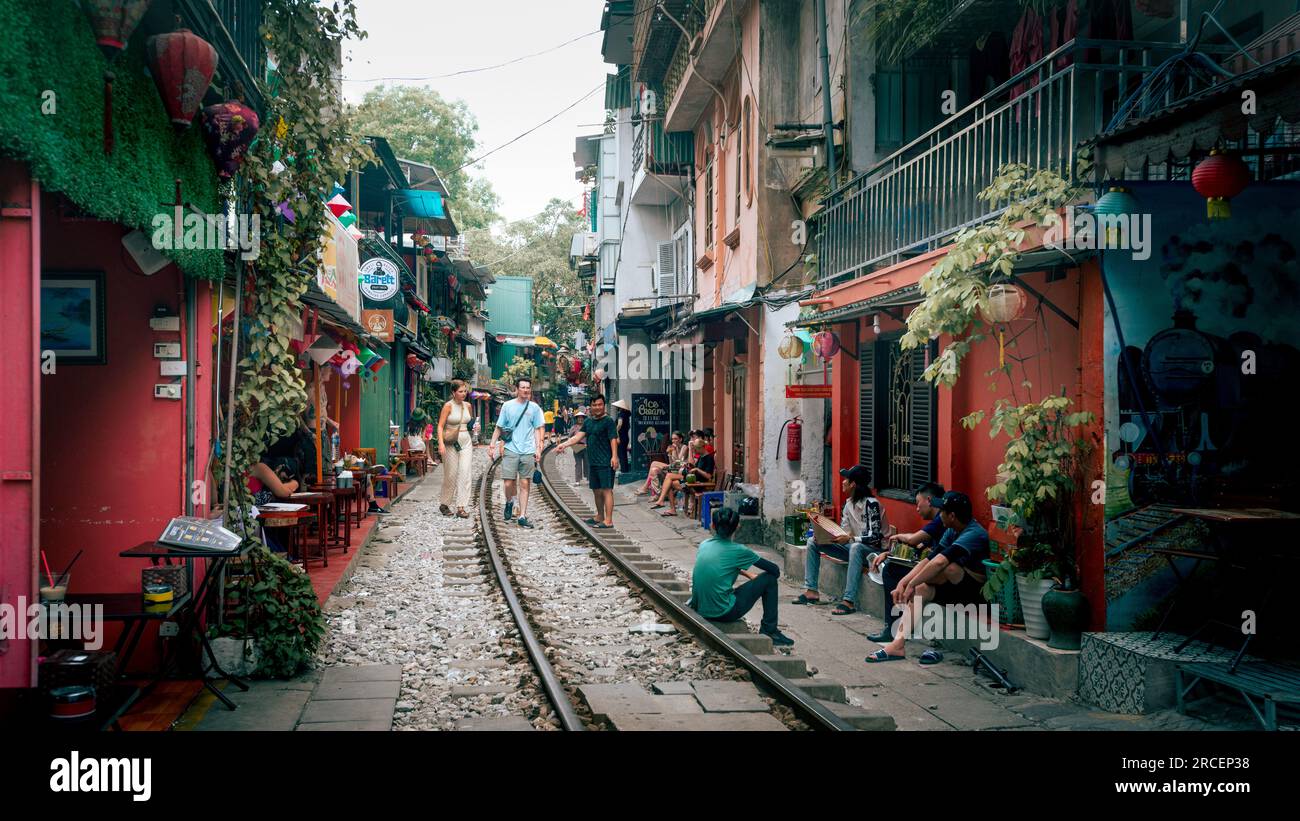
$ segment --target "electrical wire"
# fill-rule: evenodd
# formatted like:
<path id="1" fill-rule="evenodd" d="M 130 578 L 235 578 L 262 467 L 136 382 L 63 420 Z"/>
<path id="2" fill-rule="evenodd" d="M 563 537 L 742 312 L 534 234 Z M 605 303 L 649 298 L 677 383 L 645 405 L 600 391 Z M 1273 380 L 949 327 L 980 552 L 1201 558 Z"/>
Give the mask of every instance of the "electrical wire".
<path id="1" fill-rule="evenodd" d="M 517 57 L 507 61 L 492 65 L 469 69 L 465 69 L 444 74 L 413 77 L 401 77 L 397 76 L 369 78 L 359 78 L 337 77 L 333 79 L 349 82 L 373 82 L 396 81 L 404 82 L 437 80 L 494 70 L 508 66 L 555 51 L 573 43 L 602 32 L 602 30 L 596 30 L 573 38 L 550 48 Z"/>

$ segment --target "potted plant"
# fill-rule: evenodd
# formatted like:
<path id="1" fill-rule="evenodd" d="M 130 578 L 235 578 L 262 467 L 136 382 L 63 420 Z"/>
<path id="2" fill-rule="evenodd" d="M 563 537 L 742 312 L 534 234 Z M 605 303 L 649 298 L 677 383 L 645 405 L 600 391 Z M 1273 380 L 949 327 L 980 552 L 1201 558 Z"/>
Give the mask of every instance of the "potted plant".
<path id="1" fill-rule="evenodd" d="M 1059 633 L 1048 645 L 1062 649 L 1077 649 L 1080 632 L 1087 622 L 1088 605 L 1077 588 L 1072 501 L 1080 483 L 1080 473 L 1090 445 L 1080 436 L 1080 429 L 1095 419 L 1090 412 L 1070 412 L 1071 399 L 1054 395 L 1039 402 L 1018 405 L 999 400 L 990 420 L 990 436 L 1005 433 L 1009 438 L 997 482 L 986 491 L 991 500 L 1002 501 L 1019 521 L 1007 529 L 1016 539 L 1016 548 L 986 583 L 986 597 L 999 594 L 1008 574 L 1014 571 L 1028 636 L 1042 640 Z"/>

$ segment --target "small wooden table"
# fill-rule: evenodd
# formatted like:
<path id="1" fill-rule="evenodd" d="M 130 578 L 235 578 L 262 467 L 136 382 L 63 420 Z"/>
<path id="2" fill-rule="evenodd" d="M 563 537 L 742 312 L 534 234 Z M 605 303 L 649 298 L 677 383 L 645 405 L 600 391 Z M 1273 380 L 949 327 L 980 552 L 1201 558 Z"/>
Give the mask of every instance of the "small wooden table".
<path id="1" fill-rule="evenodd" d="M 323 566 L 328 567 L 327 543 L 327 531 L 328 515 L 334 504 L 334 497 L 332 493 L 322 492 L 313 492 L 309 493 L 295 493 L 287 501 L 291 503 L 305 504 L 314 509 L 317 520 L 317 529 L 319 556 L 309 558 L 313 560 L 318 558 L 323 562 Z M 304 550 L 302 556 L 305 568 L 309 559 Z M 304 538 L 304 544 L 308 541 Z"/>
<path id="2" fill-rule="evenodd" d="M 265 528 L 278 529 L 283 529 L 287 531 L 288 540 L 285 546 L 290 561 L 301 561 L 305 570 L 308 566 L 308 558 L 299 546 L 307 543 L 307 537 L 302 531 L 307 522 L 318 515 L 316 511 L 310 507 L 295 511 L 265 511 L 259 510 L 259 519 Z M 266 520 L 276 520 L 291 521 L 291 524 L 269 524 Z M 322 557 L 311 557 L 318 559 Z"/>

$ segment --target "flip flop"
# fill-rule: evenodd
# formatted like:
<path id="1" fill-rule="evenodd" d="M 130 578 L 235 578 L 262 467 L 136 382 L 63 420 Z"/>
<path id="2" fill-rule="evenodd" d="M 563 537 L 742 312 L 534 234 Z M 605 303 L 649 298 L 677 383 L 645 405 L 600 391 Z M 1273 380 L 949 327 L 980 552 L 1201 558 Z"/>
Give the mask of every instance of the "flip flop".
<path id="1" fill-rule="evenodd" d="M 597 522 L 592 524 L 591 527 L 595 529 L 612 529 L 612 525 L 608 525 L 601 523 Z"/>
<path id="2" fill-rule="evenodd" d="M 659 514 L 663 517 L 673 517 L 677 516 L 676 510 L 669 510 L 669 511 Z"/>
<path id="3" fill-rule="evenodd" d="M 903 660 L 907 657 L 901 655 L 897 656 L 888 654 L 884 648 L 881 648 L 865 658 L 865 663 L 878 663 L 896 660 Z"/>
<path id="4" fill-rule="evenodd" d="M 797 605 L 818 605 L 822 603 L 821 598 L 810 598 L 803 594 L 801 594 L 798 598 L 793 601 L 792 604 Z"/>
<path id="5" fill-rule="evenodd" d="M 919 663 L 923 665 L 931 665 L 940 663 L 943 659 L 943 653 L 937 650 L 930 649 L 923 652 L 919 659 Z"/>
<path id="6" fill-rule="evenodd" d="M 832 615 L 848 615 L 857 612 L 856 607 L 851 604 L 844 602 L 840 602 L 832 612 Z"/>
<path id="7" fill-rule="evenodd" d="M 649 509 L 654 510 L 662 508 L 666 506 L 665 504 L 661 503 L 654 503 L 649 506 Z"/>
<path id="8" fill-rule="evenodd" d="M 585 524 L 591 525 L 593 526 L 599 524 L 597 520 L 596 521 L 593 517 L 589 517 L 583 520 Z"/>

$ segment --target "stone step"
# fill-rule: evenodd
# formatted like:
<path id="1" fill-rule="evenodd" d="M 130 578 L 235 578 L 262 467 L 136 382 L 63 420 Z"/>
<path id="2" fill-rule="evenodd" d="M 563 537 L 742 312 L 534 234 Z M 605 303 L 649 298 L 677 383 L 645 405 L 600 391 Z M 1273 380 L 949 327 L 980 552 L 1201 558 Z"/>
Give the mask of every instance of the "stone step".
<path id="1" fill-rule="evenodd" d="M 893 717 L 884 712 L 867 710 L 861 707 L 839 702 L 818 699 L 819 703 L 835 715 L 857 729 L 867 731 L 891 731 L 896 730 L 896 723 Z"/>
<path id="2" fill-rule="evenodd" d="M 847 696 L 843 685 L 826 679 L 803 678 L 792 680 L 792 684 L 801 689 L 808 695 L 819 700 L 825 700 L 840 703 L 847 703 Z"/>
<path id="3" fill-rule="evenodd" d="M 771 639 L 767 636 L 755 633 L 747 633 L 734 635 L 730 637 L 733 641 L 746 649 L 752 654 L 760 656 L 763 655 L 771 655 L 773 651 L 773 645 Z"/>
<path id="4" fill-rule="evenodd" d="M 802 658 L 778 654 L 772 655 L 763 655 L 758 658 L 784 677 L 791 679 L 807 678 L 808 674 L 806 661 Z"/>

